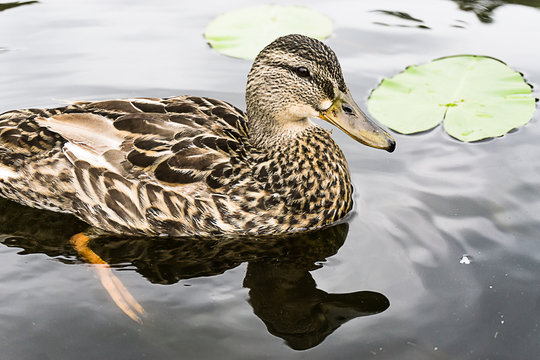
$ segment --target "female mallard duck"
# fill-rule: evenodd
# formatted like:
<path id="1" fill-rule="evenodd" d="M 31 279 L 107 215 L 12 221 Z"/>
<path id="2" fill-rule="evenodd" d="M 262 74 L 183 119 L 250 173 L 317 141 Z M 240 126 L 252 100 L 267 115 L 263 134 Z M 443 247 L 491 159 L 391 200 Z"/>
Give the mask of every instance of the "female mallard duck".
<path id="1" fill-rule="evenodd" d="M 258 55 L 248 76 L 246 97 L 247 114 L 227 103 L 214 99 L 185 96 L 162 99 L 145 98 L 76 103 L 62 108 L 18 110 L 0 114 L 0 195 L 29 206 L 74 214 L 91 225 L 109 232 L 138 235 L 166 235 L 170 236 L 232 234 L 275 234 L 325 226 L 345 216 L 352 208 L 352 189 L 347 163 L 341 151 L 327 131 L 311 122 L 309 118 L 320 117 L 335 125 L 358 141 L 369 146 L 393 151 L 395 144 L 391 136 L 367 117 L 354 102 L 343 79 L 341 68 L 333 51 L 321 42 L 301 35 L 288 35 L 275 40 Z"/>

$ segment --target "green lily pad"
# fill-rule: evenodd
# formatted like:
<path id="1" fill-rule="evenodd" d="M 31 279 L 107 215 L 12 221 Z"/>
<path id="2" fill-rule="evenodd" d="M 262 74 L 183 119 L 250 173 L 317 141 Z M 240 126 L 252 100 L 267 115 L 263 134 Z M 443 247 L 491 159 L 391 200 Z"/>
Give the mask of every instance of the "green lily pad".
<path id="1" fill-rule="evenodd" d="M 389 79 L 384 79 L 377 89 L 373 91 L 368 102 L 368 110 L 381 123 L 398 132 L 408 134 L 425 131 L 433 128 L 444 120 L 444 128 L 448 134 L 462 141 L 470 142 L 492 137 L 502 136 L 511 130 L 525 124 L 530 120 L 535 109 L 535 100 L 531 94 L 531 88 L 524 80 L 521 74 L 511 69 L 501 61 L 485 56 L 464 55 L 441 58 L 420 66 L 410 66 L 404 71 Z"/>
<path id="2" fill-rule="evenodd" d="M 207 25 L 204 35 L 209 44 L 217 51 L 229 56 L 245 59 L 254 59 L 263 48 L 278 37 L 290 34 L 303 34 L 321 40 L 331 35 L 333 27 L 331 20 L 322 14 L 303 6 L 293 6 L 261 5 L 227 12 L 215 18 Z"/>

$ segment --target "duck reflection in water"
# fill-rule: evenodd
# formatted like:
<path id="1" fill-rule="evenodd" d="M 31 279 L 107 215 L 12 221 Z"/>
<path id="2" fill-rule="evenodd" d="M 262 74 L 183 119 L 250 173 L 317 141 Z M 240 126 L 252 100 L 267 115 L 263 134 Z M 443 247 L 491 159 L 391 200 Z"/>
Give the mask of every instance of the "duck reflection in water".
<path id="1" fill-rule="evenodd" d="M 197 277 L 217 275 L 248 261 L 247 272 L 243 284 L 249 291 L 249 301 L 255 313 L 265 324 L 270 333 L 283 339 L 292 349 L 303 350 L 316 346 L 345 322 L 357 317 L 376 314 L 386 310 L 389 305 L 388 299 L 380 293 L 367 291 L 339 294 L 330 294 L 318 288 L 309 271 L 322 267 L 321 262 L 335 254 L 345 241 L 348 230 L 348 223 L 342 223 L 321 230 L 278 237 L 258 237 L 219 239 L 172 239 L 124 238 L 105 236 L 94 236 L 89 245 L 94 253 L 113 268 L 129 267 L 133 268 L 152 283 L 173 284 L 181 280 Z M 43 253 L 66 263 L 78 264 L 77 253 L 67 240 L 72 234 L 87 230 L 87 225 L 70 216 L 24 207 L 6 200 L 0 200 L 0 232 L 4 234 L 0 238 L 5 246 L 24 248 L 20 254 Z M 118 286 L 123 287 L 111 270 L 107 268 L 113 282 L 118 281 Z"/>

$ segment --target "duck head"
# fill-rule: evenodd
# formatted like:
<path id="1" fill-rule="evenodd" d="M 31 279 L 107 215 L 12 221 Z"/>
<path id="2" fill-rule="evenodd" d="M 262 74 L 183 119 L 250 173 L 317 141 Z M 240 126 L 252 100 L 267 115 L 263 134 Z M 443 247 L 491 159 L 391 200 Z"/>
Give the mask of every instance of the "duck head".
<path id="1" fill-rule="evenodd" d="M 392 152 L 395 147 L 395 142 L 391 135 L 360 109 L 352 97 L 343 77 L 341 67 L 334 52 L 322 42 L 306 36 L 296 34 L 280 37 L 264 48 L 256 58 L 248 76 L 246 95 L 247 112 L 250 123 L 250 138 L 255 145 L 264 146 L 269 143 L 295 137 L 297 133 L 314 124 L 308 119 L 318 117 L 327 121 L 336 126 L 353 138 L 363 144 Z"/>

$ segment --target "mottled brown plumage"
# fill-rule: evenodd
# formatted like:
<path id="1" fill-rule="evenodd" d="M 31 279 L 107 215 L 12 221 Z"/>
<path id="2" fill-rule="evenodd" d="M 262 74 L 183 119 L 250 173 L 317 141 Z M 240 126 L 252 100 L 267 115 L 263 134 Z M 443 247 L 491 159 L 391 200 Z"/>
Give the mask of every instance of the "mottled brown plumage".
<path id="1" fill-rule="evenodd" d="M 74 214 L 91 225 L 110 232 L 140 235 L 166 235 L 170 236 L 234 234 L 263 234 L 284 233 L 327 225 L 345 216 L 352 208 L 352 189 L 346 160 L 328 132 L 310 121 L 309 116 L 320 116 L 332 122 L 360 141 L 372 146 L 393 150 L 393 140 L 381 129 L 370 124 L 368 130 L 355 128 L 355 120 L 366 121 L 358 108 L 351 100 L 334 53 L 319 41 L 298 35 L 291 35 L 277 40 L 259 54 L 248 77 L 247 94 L 247 114 L 225 102 L 207 98 L 185 96 L 162 99 L 130 99 L 95 102 L 81 102 L 55 109 L 35 109 L 11 111 L 0 115 L 0 195 L 26 205 Z M 306 68 L 309 74 L 299 70 L 300 66 Z"/>

